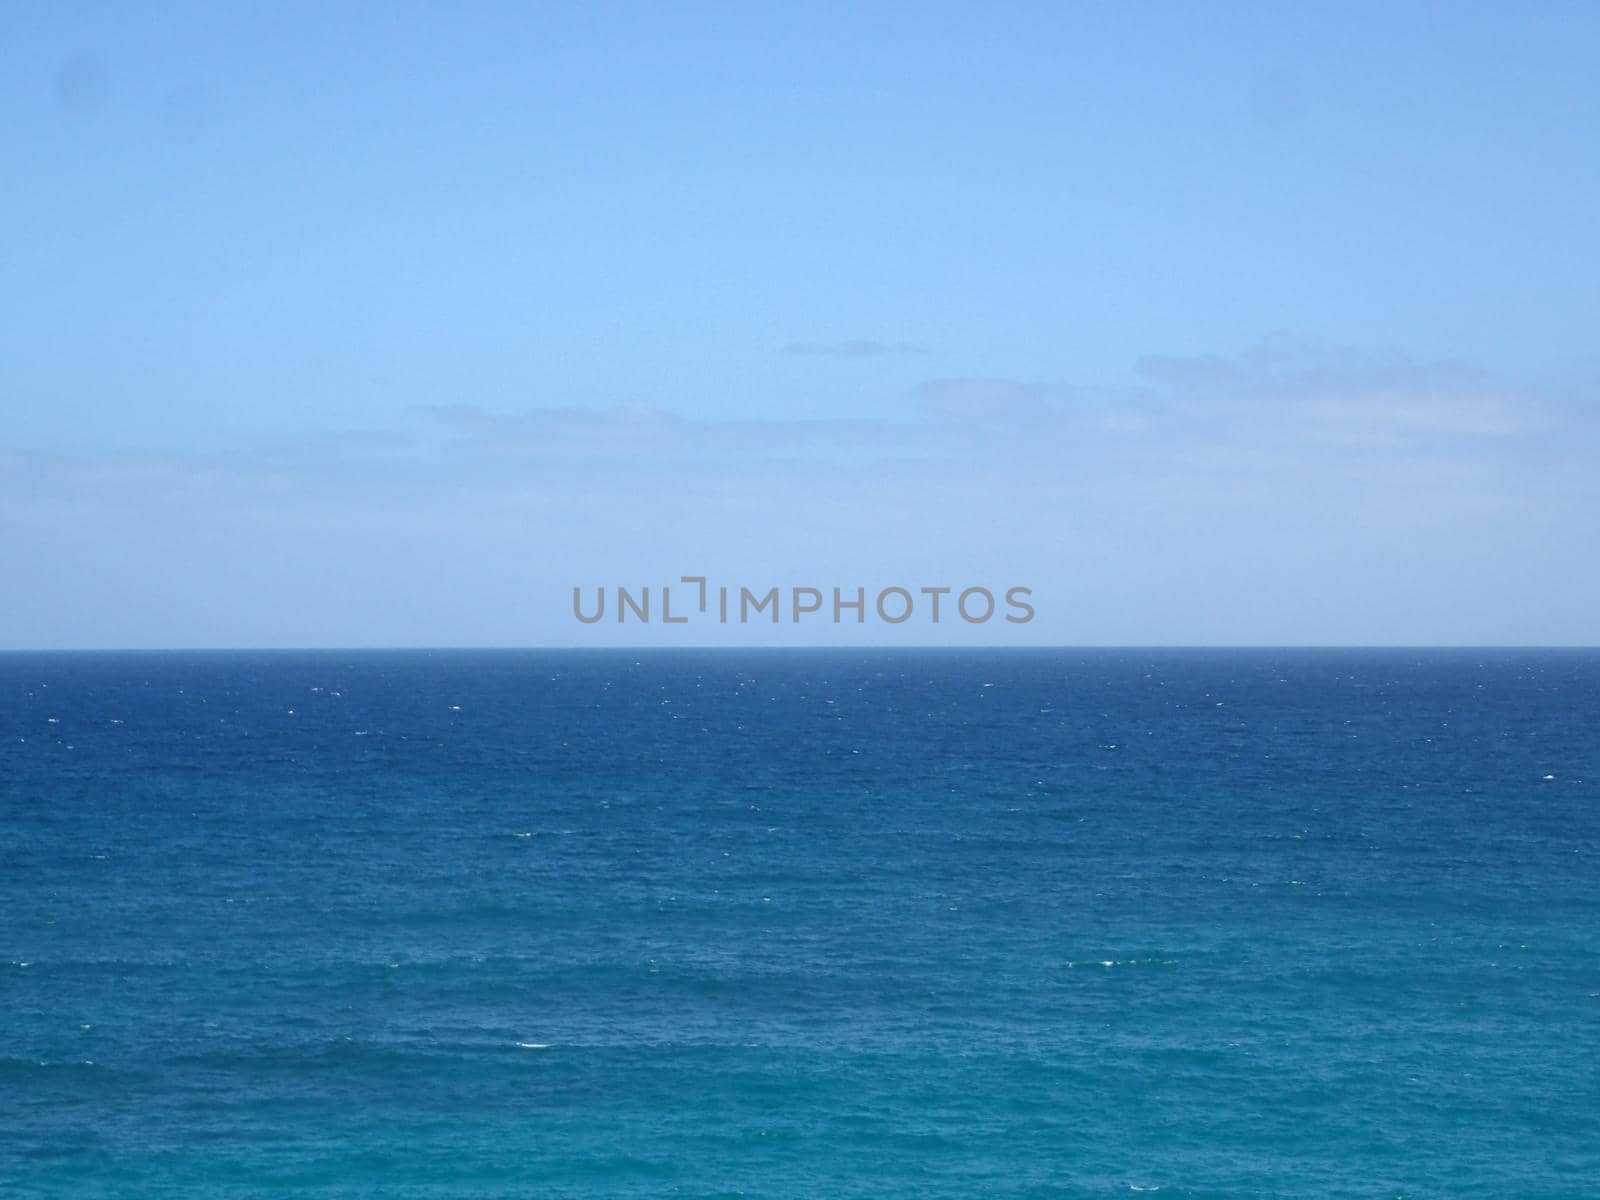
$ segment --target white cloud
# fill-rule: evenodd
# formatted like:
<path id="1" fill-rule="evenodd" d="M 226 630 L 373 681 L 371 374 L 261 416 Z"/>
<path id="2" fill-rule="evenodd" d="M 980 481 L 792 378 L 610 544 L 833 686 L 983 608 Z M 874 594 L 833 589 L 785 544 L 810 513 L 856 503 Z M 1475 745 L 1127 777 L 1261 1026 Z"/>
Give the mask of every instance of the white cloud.
<path id="1" fill-rule="evenodd" d="M 1594 641 L 1600 574 L 1583 551 L 1600 516 L 1600 494 L 1589 469 L 1596 423 L 1573 398 L 1454 365 L 1416 363 L 1397 355 L 1315 354 L 1278 346 L 1229 357 L 1146 360 L 1138 387 L 1107 390 L 1054 381 L 940 378 L 913 390 L 898 420 L 697 420 L 651 407 L 494 410 L 464 404 L 417 410 L 397 429 L 332 433 L 214 453 L 13 454 L 0 462 L 0 536 L 8 579 L 29 580 L 0 599 L 0 644 L 254 644 L 539 643 L 571 639 L 561 598 L 575 581 L 640 582 L 697 570 L 815 584 L 950 578 L 1020 581 L 1041 590 L 1041 620 L 1027 634 L 1046 642 L 1281 641 Z"/>

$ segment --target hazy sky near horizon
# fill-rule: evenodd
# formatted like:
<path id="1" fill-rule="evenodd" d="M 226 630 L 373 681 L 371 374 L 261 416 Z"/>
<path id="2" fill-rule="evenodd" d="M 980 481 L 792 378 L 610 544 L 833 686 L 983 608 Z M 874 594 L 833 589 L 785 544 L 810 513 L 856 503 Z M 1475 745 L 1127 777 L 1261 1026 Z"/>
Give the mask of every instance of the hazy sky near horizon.
<path id="1" fill-rule="evenodd" d="M 182 5 L 17 3 L 0 12 L 0 648 L 873 641 L 1111 644 L 1596 644 L 1600 608 L 1600 71 L 1600 8 L 1592 4 L 1098 5 Z M 1031 586 L 1039 616 L 1027 626 L 584 627 L 570 617 L 572 586 L 660 585 L 689 572 L 748 586 Z"/>

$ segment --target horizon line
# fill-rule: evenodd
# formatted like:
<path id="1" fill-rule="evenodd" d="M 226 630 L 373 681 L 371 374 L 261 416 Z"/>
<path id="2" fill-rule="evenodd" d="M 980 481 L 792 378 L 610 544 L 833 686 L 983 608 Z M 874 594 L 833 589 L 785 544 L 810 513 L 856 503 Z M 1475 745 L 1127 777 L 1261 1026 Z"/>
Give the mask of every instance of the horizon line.
<path id="1" fill-rule="evenodd" d="M 0 647 L 0 655 L 55 654 L 237 654 L 353 653 L 576 653 L 635 652 L 866 651 L 1343 651 L 1600 651 L 1600 643 L 1353 643 L 1079 643 L 1025 644 L 981 643 L 965 644 L 937 643 L 852 645 L 841 643 L 807 643 L 795 645 L 764 643 L 745 645 L 710 644 L 504 645 L 459 644 L 451 645 L 160 646 L 76 646 Z"/>

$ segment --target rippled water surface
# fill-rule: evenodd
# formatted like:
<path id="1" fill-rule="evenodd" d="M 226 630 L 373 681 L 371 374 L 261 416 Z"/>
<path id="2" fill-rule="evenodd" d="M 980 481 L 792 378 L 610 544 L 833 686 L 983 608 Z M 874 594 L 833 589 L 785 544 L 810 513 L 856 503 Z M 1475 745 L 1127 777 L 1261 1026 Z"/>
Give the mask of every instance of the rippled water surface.
<path id="1" fill-rule="evenodd" d="M 1577 1197 L 1600 1194 L 1600 653 L 1516 651 L 686 651 L 0 655 L 0 1194 L 20 1196 L 602 1197 L 737 1196 Z"/>

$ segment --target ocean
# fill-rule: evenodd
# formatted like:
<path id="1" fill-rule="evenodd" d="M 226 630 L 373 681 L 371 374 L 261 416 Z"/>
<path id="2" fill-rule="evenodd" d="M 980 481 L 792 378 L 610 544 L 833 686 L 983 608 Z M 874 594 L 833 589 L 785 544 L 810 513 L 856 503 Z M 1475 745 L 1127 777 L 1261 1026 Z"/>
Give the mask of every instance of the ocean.
<path id="1" fill-rule="evenodd" d="M 606 651 L 0 654 L 0 1197 L 1005 1197 L 1568 1198 L 1600 1195 L 1600 652 L 1503 650 Z"/>

